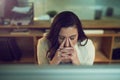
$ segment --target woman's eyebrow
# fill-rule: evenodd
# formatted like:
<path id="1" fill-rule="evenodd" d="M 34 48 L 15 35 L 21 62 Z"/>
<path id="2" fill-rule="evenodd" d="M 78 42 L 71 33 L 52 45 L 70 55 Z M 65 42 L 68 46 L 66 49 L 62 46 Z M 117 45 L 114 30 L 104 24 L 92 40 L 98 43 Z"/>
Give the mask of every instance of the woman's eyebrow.
<path id="1" fill-rule="evenodd" d="M 59 37 L 63 37 L 64 39 L 64 36 L 60 35 L 59 36 Z"/>
<path id="2" fill-rule="evenodd" d="M 69 36 L 71 37 L 75 37 L 77 35 L 75 34 L 73 35 Z"/>
<path id="3" fill-rule="evenodd" d="M 62 37 L 62 35 L 58 35 L 61 37 Z"/>

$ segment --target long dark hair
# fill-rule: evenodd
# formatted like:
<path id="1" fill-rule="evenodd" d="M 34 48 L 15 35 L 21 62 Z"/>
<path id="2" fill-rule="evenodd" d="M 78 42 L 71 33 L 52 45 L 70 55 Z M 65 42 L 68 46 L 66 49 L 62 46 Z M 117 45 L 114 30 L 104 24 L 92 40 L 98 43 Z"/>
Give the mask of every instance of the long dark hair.
<path id="1" fill-rule="evenodd" d="M 49 33 L 48 34 L 47 38 L 50 44 L 49 49 L 47 55 L 47 56 L 51 61 L 54 56 L 56 52 L 56 51 L 59 47 L 58 36 L 59 38 L 59 33 L 61 29 L 62 28 L 66 27 L 70 27 L 74 25 L 75 25 L 78 31 L 78 41 L 79 41 L 81 46 L 84 46 L 87 42 L 88 38 L 87 37 L 83 31 L 82 25 L 79 18 L 77 18 L 79 17 L 72 12 L 70 11 L 64 11 L 62 12 L 57 15 L 56 16 L 53 21 L 51 25 L 51 28 Z M 83 45 L 80 43 L 84 40 L 86 39 L 86 43 Z"/>

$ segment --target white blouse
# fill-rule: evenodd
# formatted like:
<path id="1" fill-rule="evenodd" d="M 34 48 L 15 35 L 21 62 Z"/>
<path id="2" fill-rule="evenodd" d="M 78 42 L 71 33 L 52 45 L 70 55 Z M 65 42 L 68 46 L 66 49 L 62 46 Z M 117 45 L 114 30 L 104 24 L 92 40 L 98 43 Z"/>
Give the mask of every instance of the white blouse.
<path id="1" fill-rule="evenodd" d="M 79 45 L 79 41 L 75 46 L 75 50 L 76 48 L 77 53 L 80 63 L 80 65 L 93 65 L 95 56 L 95 48 L 92 41 L 89 39 L 88 40 L 88 41 L 86 45 L 84 46 Z M 48 47 L 48 42 L 46 38 L 47 37 L 44 37 L 38 40 L 37 49 L 37 56 L 38 64 L 49 64 L 49 62 L 46 56 L 46 54 L 49 48 Z M 81 42 L 83 43 L 86 41 Z"/>

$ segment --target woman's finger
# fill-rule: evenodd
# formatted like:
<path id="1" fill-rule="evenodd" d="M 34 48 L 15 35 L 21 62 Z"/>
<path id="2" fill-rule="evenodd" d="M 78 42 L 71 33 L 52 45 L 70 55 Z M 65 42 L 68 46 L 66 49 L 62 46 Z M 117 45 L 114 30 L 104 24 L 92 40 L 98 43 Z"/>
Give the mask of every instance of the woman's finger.
<path id="1" fill-rule="evenodd" d="M 74 46 L 71 40 L 69 39 L 68 39 L 70 43 L 70 46 L 73 47 L 74 47 Z"/>
<path id="2" fill-rule="evenodd" d="M 59 51 L 64 52 L 70 52 L 74 50 L 72 47 L 66 47 L 68 48 L 63 48 Z"/>
<path id="3" fill-rule="evenodd" d="M 60 48 L 63 48 L 66 40 L 65 38 L 60 45 L 59 49 Z"/>

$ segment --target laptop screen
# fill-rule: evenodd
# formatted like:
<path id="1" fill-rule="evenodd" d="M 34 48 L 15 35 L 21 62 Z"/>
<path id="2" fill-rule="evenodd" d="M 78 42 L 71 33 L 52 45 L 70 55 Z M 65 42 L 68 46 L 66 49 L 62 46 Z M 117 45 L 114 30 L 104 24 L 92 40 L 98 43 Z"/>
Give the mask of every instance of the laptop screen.
<path id="1" fill-rule="evenodd" d="M 40 66 L 36 65 L 1 65 L 0 68 L 0 80 L 120 80 L 120 65 L 102 65 L 86 66 L 81 66 L 65 65 L 54 66 L 48 65 L 44 65 Z"/>

